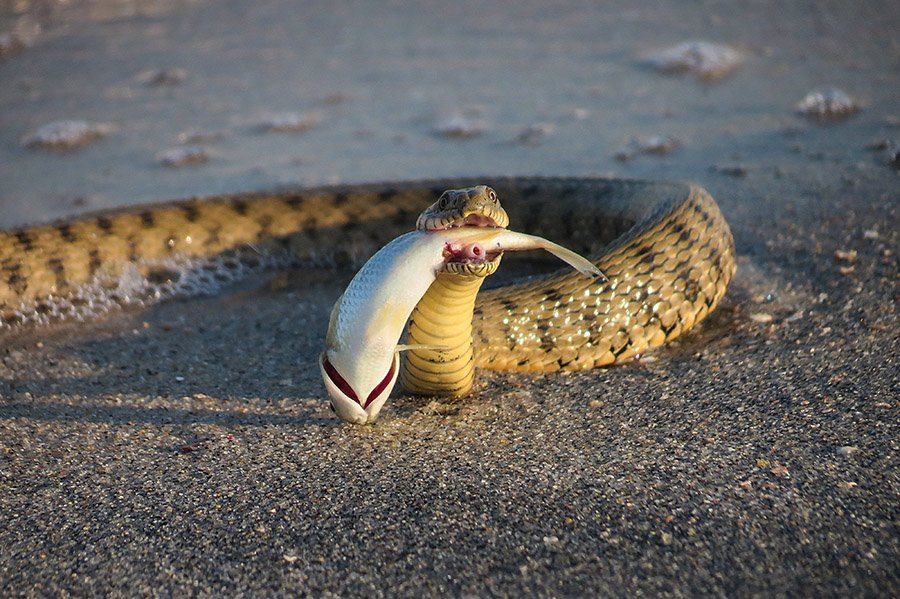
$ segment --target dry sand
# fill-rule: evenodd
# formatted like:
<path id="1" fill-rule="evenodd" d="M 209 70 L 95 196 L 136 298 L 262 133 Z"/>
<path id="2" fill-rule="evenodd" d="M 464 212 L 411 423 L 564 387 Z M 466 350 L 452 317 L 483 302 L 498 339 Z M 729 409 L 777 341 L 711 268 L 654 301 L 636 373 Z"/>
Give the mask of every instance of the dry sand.
<path id="1" fill-rule="evenodd" d="M 339 595 L 729 595 L 896 596 L 900 591 L 900 493 L 898 393 L 898 180 L 884 153 L 865 149 L 872 140 L 900 138 L 899 6 L 895 3 L 672 2 L 650 8 L 621 0 L 592 6 L 530 2 L 482 7 L 480 3 L 307 3 L 274 2 L 87 3 L 87 8 L 38 3 L 30 7 L 44 28 L 30 46 L 0 63 L 0 224 L 7 226 L 151 198 L 311 183 L 480 174 L 599 174 L 697 181 L 714 194 L 732 226 L 740 258 L 738 274 L 722 306 L 692 335 L 630 365 L 564 376 L 482 373 L 474 396 L 463 400 L 393 398 L 375 427 L 342 426 L 328 409 L 315 364 L 330 304 L 353 273 L 313 270 L 258 278 L 220 297 L 180 301 L 101 320 L 0 335 L 0 595 L 334 594 Z M 744 66 L 717 83 L 658 74 L 638 61 L 644 51 L 700 37 L 731 44 L 746 54 Z M 22 136 L 59 118 L 114 124 L 114 132 L 66 154 L 23 148 Z M 863 111 L 844 122 L 820 125 L 793 114 L 793 107 L 812 87 L 835 84 L 865 104 Z M 208 142 L 209 162 L 176 170 L 158 165 L 155 157 L 193 127 L 225 135 Z M 631 136 L 674 135 L 682 144 L 671 154 L 617 162 L 613 156 Z M 306 132 L 264 133 L 263 128 L 286 111 L 316 115 Z M 457 112 L 483 131 L 468 139 L 446 139 L 432 130 Z M 23 16 L 2 13 L 0 34 Z M 514 141 L 525 128 L 540 123 L 523 141 Z"/>

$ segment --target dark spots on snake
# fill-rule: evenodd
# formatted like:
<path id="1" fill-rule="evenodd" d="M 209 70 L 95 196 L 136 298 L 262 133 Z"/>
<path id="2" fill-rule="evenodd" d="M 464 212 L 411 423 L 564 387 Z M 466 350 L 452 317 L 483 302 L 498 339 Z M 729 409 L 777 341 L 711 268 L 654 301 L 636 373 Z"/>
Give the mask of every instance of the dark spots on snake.
<path id="1" fill-rule="evenodd" d="M 216 246 L 220 243 L 221 239 L 220 240 L 221 225 L 217 225 L 210 228 L 208 236 L 204 242 L 204 246 L 209 247 Z"/>
<path id="2" fill-rule="evenodd" d="M 94 275 L 100 267 L 102 263 L 99 250 L 95 248 L 89 251 L 89 269 L 90 275 Z"/>
<path id="3" fill-rule="evenodd" d="M 562 296 L 558 290 L 554 288 L 548 288 L 548 289 L 543 290 L 544 296 L 545 301 L 557 302 L 561 300 Z"/>
<path id="4" fill-rule="evenodd" d="M 349 201 L 349 197 L 348 193 L 344 192 L 336 192 L 333 196 L 333 205 L 340 207 L 345 206 Z"/>
<path id="5" fill-rule="evenodd" d="M 23 247 L 27 251 L 33 250 L 33 240 L 31 236 L 28 231 L 20 230 L 16 231 L 15 235 L 18 241 Z"/>
<path id="6" fill-rule="evenodd" d="M 295 195 L 285 198 L 284 202 L 287 206 L 294 210 L 298 210 L 302 208 L 305 202 L 305 197 L 302 195 Z"/>
<path id="7" fill-rule="evenodd" d="M 47 267 L 53 272 L 57 275 L 62 275 L 64 271 L 64 267 L 61 258 L 55 257 L 47 260 Z"/>
<path id="8" fill-rule="evenodd" d="M 376 197 L 376 203 L 382 204 L 390 202 L 397 194 L 397 190 L 392 188 L 377 192 Z"/>
<path id="9" fill-rule="evenodd" d="M 545 352 L 549 352 L 553 350 L 557 347 L 555 339 L 552 336 L 546 335 L 541 337 L 540 349 Z"/>
<path id="10" fill-rule="evenodd" d="M 20 275 L 17 271 L 13 271 L 7 278 L 7 285 L 18 293 L 25 289 L 26 283 L 25 278 Z"/>
<path id="11" fill-rule="evenodd" d="M 181 208 L 187 221 L 193 223 L 198 219 L 199 215 L 199 210 L 195 205 L 191 204 L 186 204 L 181 206 Z"/>
<path id="12" fill-rule="evenodd" d="M 617 360 L 621 355 L 625 353 L 629 347 L 629 343 L 625 342 L 621 347 L 615 348 L 611 350 Z"/>
<path id="13" fill-rule="evenodd" d="M 304 220 L 302 224 L 303 230 L 310 232 L 318 228 L 319 224 L 318 219 L 313 215 L 308 215 Z"/>
<path id="14" fill-rule="evenodd" d="M 510 311 L 514 311 L 518 309 L 518 303 L 509 299 L 503 298 L 499 301 L 506 309 Z"/>
<path id="15" fill-rule="evenodd" d="M 698 282 L 693 279 L 686 279 L 685 286 L 683 293 L 687 301 L 694 303 L 698 299 L 698 295 L 700 291 Z"/>
<path id="16" fill-rule="evenodd" d="M 149 211 L 142 211 L 139 216 L 143 225 L 144 226 L 149 228 L 155 226 L 155 218 L 153 212 Z"/>
<path id="17" fill-rule="evenodd" d="M 643 265 L 648 265 L 652 264 L 657 254 L 657 253 L 653 251 L 651 247 L 645 246 L 639 250 L 639 255 L 643 255 L 639 263 Z"/>
<path id="18" fill-rule="evenodd" d="M 112 223 L 110 219 L 106 217 L 99 217 L 95 220 L 97 225 L 103 232 L 108 233 L 112 230 Z"/>
<path id="19" fill-rule="evenodd" d="M 404 209 L 405 210 L 400 210 L 393 216 L 392 220 L 394 224 L 401 226 L 411 226 L 415 224 L 414 220 L 410 218 L 410 214 L 409 211 Z"/>
<path id="20" fill-rule="evenodd" d="M 358 227 L 359 223 L 359 216 L 354 212 L 347 215 L 347 221 L 341 225 L 341 229 L 344 233 L 348 233 L 354 230 Z"/>
<path id="21" fill-rule="evenodd" d="M 248 208 L 247 202 L 243 200 L 239 199 L 233 199 L 231 202 L 231 207 L 238 215 L 245 216 L 247 212 Z"/>
<path id="22" fill-rule="evenodd" d="M 271 226 L 274 222 L 274 217 L 270 214 L 261 214 L 257 219 L 257 224 L 260 226 L 261 230 L 259 233 L 260 236 L 267 234 Z"/>
<path id="23" fill-rule="evenodd" d="M 57 226 L 57 230 L 63 240 L 70 243 L 75 241 L 75 237 L 71 230 L 71 226 L 68 224 L 61 224 Z"/>
<path id="24" fill-rule="evenodd" d="M 156 267 L 147 272 L 146 277 L 147 281 L 152 284 L 157 285 L 169 284 L 177 282 L 180 278 L 180 274 L 177 270 L 160 267 Z"/>
<path id="25" fill-rule="evenodd" d="M 597 315 L 592 312 L 585 312 L 580 315 L 582 320 L 586 322 L 592 322 L 597 319 Z"/>

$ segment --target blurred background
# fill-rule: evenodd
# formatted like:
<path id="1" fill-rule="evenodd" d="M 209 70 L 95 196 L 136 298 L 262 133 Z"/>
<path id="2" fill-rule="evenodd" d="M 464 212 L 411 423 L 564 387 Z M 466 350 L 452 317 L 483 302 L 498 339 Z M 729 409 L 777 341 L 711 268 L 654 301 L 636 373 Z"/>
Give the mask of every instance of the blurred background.
<path id="1" fill-rule="evenodd" d="M 301 185 L 479 175 L 598 175 L 698 181 L 720 197 L 740 182 L 752 196 L 778 193 L 779 178 L 795 176 L 813 183 L 827 177 L 833 162 L 861 171 L 891 168 L 866 145 L 896 138 L 900 112 L 900 2 L 758 1 L 590 2 L 533 0 L 512 2 L 219 0 L 147 1 L 106 0 L 46 1 L 11 0 L 0 3 L 0 228 L 107 207 L 177 197 Z M 797 103 L 823 85 L 842 89 L 860 110 L 848 119 L 824 124 L 798 113 Z M 691 66 L 667 64 L 685 41 Z M 704 40 L 725 46 L 696 45 Z"/>

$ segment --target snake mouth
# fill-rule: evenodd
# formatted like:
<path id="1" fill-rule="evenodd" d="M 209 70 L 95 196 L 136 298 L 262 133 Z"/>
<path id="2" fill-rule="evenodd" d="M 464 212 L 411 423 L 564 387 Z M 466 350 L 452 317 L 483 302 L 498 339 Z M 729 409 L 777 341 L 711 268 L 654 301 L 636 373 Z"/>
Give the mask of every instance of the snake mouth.
<path id="1" fill-rule="evenodd" d="M 443 229 L 450 229 L 463 227 L 490 228 L 499 227 L 498 223 L 492 217 L 482 214 L 467 214 L 464 218 L 455 220 L 446 225 Z"/>
<path id="2" fill-rule="evenodd" d="M 436 220 L 430 220 L 426 225 L 426 230 L 431 231 L 439 231 L 457 228 L 505 228 L 502 224 L 490 214 L 481 211 L 479 212 L 469 212 L 458 218 L 443 218 Z"/>

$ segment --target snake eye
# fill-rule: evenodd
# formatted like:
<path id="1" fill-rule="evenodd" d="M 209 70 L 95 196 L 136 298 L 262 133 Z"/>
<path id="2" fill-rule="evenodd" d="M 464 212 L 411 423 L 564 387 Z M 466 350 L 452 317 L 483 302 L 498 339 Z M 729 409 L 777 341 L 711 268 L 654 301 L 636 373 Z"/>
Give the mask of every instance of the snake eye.
<path id="1" fill-rule="evenodd" d="M 444 196 L 439 200 L 438 207 L 441 210 L 445 210 L 447 207 L 448 201 L 448 197 Z"/>
<path id="2" fill-rule="evenodd" d="M 498 199 L 496 193 L 493 189 L 489 189 L 488 196 L 491 202 L 496 203 Z"/>

